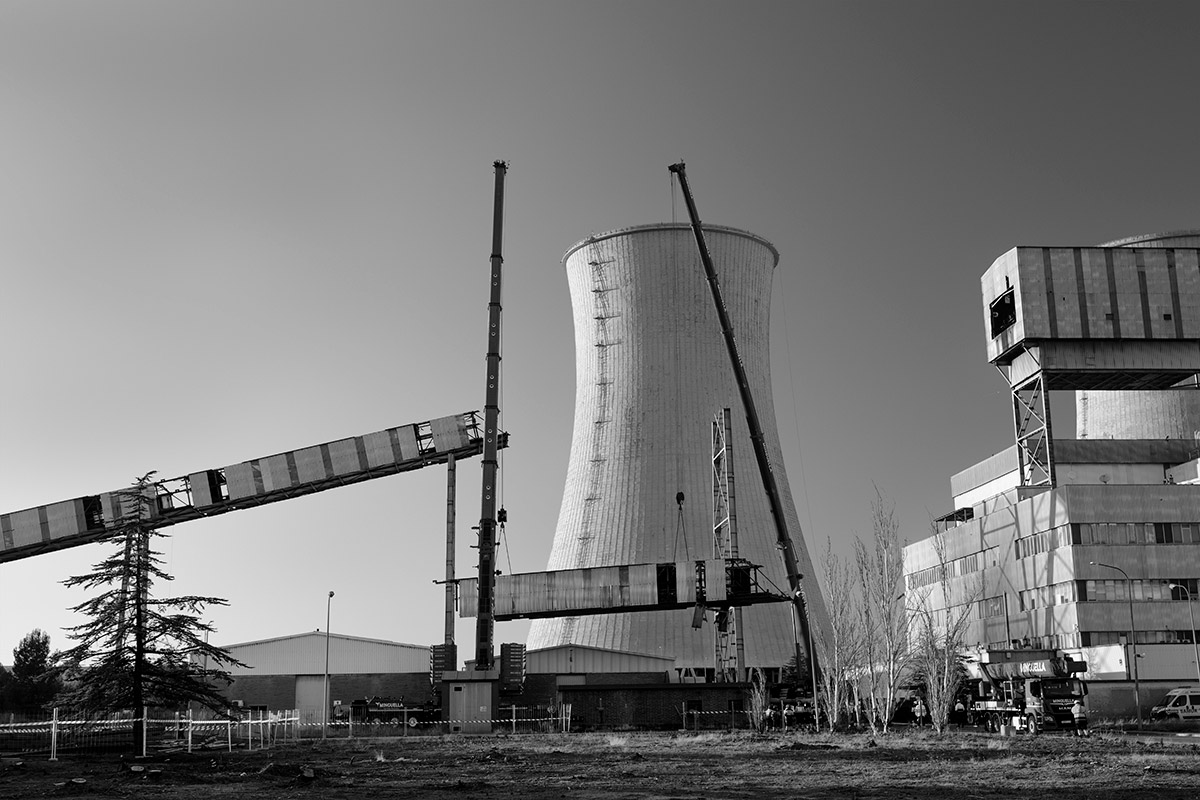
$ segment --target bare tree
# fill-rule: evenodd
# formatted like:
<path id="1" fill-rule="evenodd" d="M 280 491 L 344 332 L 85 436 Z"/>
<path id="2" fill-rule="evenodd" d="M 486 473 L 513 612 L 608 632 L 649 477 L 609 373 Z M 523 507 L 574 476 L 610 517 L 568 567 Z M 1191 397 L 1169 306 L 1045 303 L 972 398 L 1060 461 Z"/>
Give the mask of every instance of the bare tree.
<path id="1" fill-rule="evenodd" d="M 872 731 L 888 732 L 891 717 L 897 702 L 897 688 L 911 659 L 904 602 L 903 551 L 894 502 L 886 500 L 877 487 L 871 507 L 873 535 L 869 546 L 860 539 L 855 541 L 855 554 L 862 595 L 859 615 L 863 649 L 862 679 L 870 705 L 870 724 Z"/>
<path id="2" fill-rule="evenodd" d="M 827 539 L 827 544 L 820 564 L 821 578 L 827 602 L 829 622 L 828 630 L 821 628 L 816 629 L 815 643 L 823 669 L 820 676 L 820 688 L 830 731 L 835 730 L 845 719 L 845 711 L 848 704 L 848 687 L 851 676 L 860 662 L 861 649 L 860 620 L 858 609 L 852 594 L 854 582 L 851 569 L 834 554 L 831 539 Z"/>
<path id="3" fill-rule="evenodd" d="M 940 608 L 934 609 L 931 586 L 923 590 L 918 604 L 914 609 L 914 671 L 926 688 L 926 700 L 933 728 L 940 735 L 948 726 L 950 712 L 965 675 L 961 657 L 972 612 L 981 593 L 979 584 L 964 583 L 954 584 L 953 563 L 948 557 L 944 533 L 934 531 L 932 542 L 937 559 L 936 586 Z"/>

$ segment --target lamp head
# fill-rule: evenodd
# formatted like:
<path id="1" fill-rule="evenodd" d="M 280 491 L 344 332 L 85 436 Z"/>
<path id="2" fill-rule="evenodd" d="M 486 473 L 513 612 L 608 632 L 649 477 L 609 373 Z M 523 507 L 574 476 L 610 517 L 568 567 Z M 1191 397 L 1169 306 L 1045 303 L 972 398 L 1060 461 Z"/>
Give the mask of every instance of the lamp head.
<path id="1" fill-rule="evenodd" d="M 335 592 L 331 590 L 328 593 L 328 597 L 331 598 L 335 595 Z"/>

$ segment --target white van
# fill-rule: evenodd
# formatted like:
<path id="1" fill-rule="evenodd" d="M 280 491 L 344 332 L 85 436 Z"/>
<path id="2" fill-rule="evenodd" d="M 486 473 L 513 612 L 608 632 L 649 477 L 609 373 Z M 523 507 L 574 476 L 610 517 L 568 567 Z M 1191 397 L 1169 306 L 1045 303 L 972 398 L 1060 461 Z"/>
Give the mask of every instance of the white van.
<path id="1" fill-rule="evenodd" d="M 1150 715 L 1151 719 L 1200 719 L 1200 687 L 1180 687 L 1169 691 L 1151 710 Z"/>

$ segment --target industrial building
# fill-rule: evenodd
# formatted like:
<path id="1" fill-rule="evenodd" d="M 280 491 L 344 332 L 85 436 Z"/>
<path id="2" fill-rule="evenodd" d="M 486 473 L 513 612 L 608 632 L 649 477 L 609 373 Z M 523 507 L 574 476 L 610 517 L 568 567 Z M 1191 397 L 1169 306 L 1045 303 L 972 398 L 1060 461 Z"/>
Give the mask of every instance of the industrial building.
<path id="1" fill-rule="evenodd" d="M 911 607 L 924 602 L 937 613 L 971 604 L 967 645 L 997 649 L 1014 647 L 1059 648 L 1087 661 L 1093 708 L 1103 713 L 1132 714 L 1138 705 L 1145 713 L 1166 687 L 1200 680 L 1200 658 L 1193 621 L 1200 568 L 1200 243 L 1200 232 L 1189 231 L 1121 240 L 1096 247 L 1015 247 L 996 260 L 981 279 L 987 357 L 1010 384 L 1016 444 L 951 477 L 954 511 L 935 522 L 935 534 L 905 547 L 906 600 Z M 1057 438 L 1052 425 L 1049 395 L 1055 391 L 1075 393 L 1076 437 Z M 950 597 L 941 589 L 944 569 Z M 936 539 L 945 544 L 940 558 Z"/>
<path id="2" fill-rule="evenodd" d="M 431 647 L 317 631 L 229 645 L 224 648 L 245 665 L 228 669 L 234 682 L 223 692 L 233 706 L 249 714 L 297 708 L 302 725 L 321 725 L 328 642 L 328 665 L 330 721 L 344 721 L 353 703 L 372 698 L 388 698 L 416 710 L 436 698 L 430 668 Z M 576 645 L 564 645 L 531 653 L 514 690 L 502 692 L 500 703 L 490 710 L 501 719 L 507 719 L 510 707 L 546 709 L 572 705 L 572 729 L 627 727 L 676 729 L 688 723 L 681 709 L 697 712 L 741 708 L 744 684 L 702 684 L 678 679 L 673 659 Z M 721 716 L 699 722 L 721 726 L 727 717 Z M 491 731 L 491 723 L 478 726 L 479 731 Z M 447 730 L 471 730 L 460 724 Z M 442 730 L 423 724 L 421 730 Z M 746 724 L 739 715 L 737 725 Z"/>
<path id="3" fill-rule="evenodd" d="M 430 697 L 430 647 L 336 634 L 314 631 L 294 635 L 234 644 L 225 647 L 231 656 L 246 665 L 228 668 L 234 683 L 222 692 L 234 705 L 250 710 L 298 709 L 302 723 L 321 723 L 325 689 L 325 675 L 329 674 L 329 699 L 331 707 L 348 706 L 353 700 L 375 696 L 406 697 L 418 706 Z"/>
<path id="4" fill-rule="evenodd" d="M 573 307 L 576 351 L 576 400 L 573 437 L 563 498 L 548 566 L 553 571 L 737 557 L 759 566 L 765 586 L 786 596 L 789 585 L 730 358 L 691 228 L 685 224 L 660 224 L 627 228 L 588 237 L 563 255 Z M 572 645 L 669 659 L 677 674 L 710 677 L 721 664 L 730 626 L 735 631 L 741 667 L 765 668 L 771 676 L 796 655 L 796 628 L 790 603 L 772 603 L 739 608 L 718 626 L 711 613 L 698 620 L 695 609 L 583 615 L 534 620 L 528 640 L 531 658 L 540 650 Z M 768 455 L 783 492 L 783 513 L 796 548 L 800 573 L 811 578 L 813 571 L 786 476 L 772 401 L 769 355 L 769 318 L 772 278 L 780 256 L 772 245 L 757 235 L 729 227 L 703 225 L 752 393 L 757 400 Z M 804 589 L 812 628 L 825 628 L 826 611 L 814 581 Z M 728 481 L 717 487 L 714 466 L 717 451 L 728 454 Z M 736 530 L 724 539 L 714 533 L 736 518 Z M 727 408 L 731 428 L 723 440 L 720 421 Z"/>

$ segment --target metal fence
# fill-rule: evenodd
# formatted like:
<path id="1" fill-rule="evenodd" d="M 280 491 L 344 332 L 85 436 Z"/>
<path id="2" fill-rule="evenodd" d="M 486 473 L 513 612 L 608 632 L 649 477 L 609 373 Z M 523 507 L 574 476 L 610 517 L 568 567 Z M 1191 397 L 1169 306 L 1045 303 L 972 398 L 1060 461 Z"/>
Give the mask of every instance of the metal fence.
<path id="1" fill-rule="evenodd" d="M 365 721 L 351 717 L 334 717 L 326 724 L 316 715 L 307 716 L 297 724 L 297 736 L 301 738 L 389 738 L 415 736 L 436 736 L 460 733 L 498 733 L 523 734 L 558 732 L 571 732 L 571 703 L 550 710 L 543 706 L 503 706 L 496 710 L 496 719 L 429 719 L 426 713 L 417 709 L 398 709 L 390 720 Z"/>
<path id="2" fill-rule="evenodd" d="M 198 749 L 266 748 L 278 742 L 297 738 L 299 718 L 295 711 L 260 712 L 235 718 L 203 718 L 190 712 L 166 714 L 148 710 L 139 719 L 128 713 L 102 717 L 71 716 L 54 709 L 48 713 L 19 716 L 10 714 L 0 720 L 0 754 L 46 755 L 50 760 L 57 760 L 60 754 L 140 750 L 144 755 L 151 751 L 191 751 Z M 145 720 L 145 735 L 140 743 L 134 740 L 135 722 Z"/>
<path id="3" fill-rule="evenodd" d="M 171 713 L 145 709 L 140 719 L 128 713 L 102 718 L 65 715 L 58 708 L 44 714 L 0 716 L 0 754 L 56 759 L 73 753 L 124 752 L 159 753 L 203 750 L 264 749 L 281 743 L 322 738 L 389 738 L 413 736 L 438 736 L 463 732 L 525 734 L 571 732 L 571 704 L 564 704 L 557 708 L 508 706 L 498 709 L 498 718 L 487 720 L 427 720 L 403 712 L 395 721 L 363 722 L 346 718 L 323 723 L 293 709 L 282 711 L 251 711 L 237 717 L 214 717 L 207 714 Z M 145 735 L 142 742 L 135 741 L 135 723 L 145 719 Z"/>

